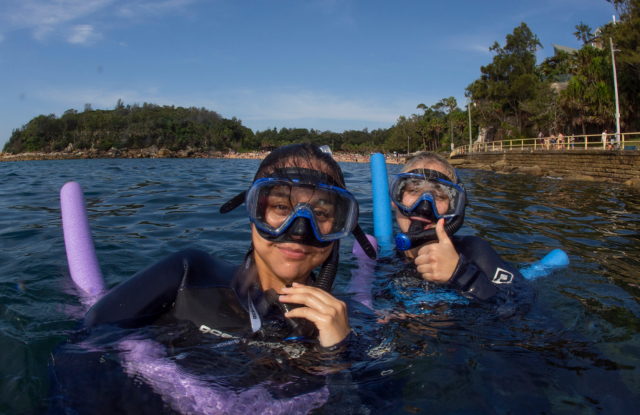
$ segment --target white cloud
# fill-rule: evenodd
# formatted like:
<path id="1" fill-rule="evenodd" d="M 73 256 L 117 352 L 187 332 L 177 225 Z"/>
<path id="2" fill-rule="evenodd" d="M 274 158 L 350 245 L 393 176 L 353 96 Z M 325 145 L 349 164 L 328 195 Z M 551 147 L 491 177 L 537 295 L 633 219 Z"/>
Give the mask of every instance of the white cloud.
<path id="1" fill-rule="evenodd" d="M 130 18 L 162 15 L 182 9 L 199 0 L 167 0 L 155 2 L 147 0 L 137 1 L 111 0 L 3 0 L 4 3 L 0 5 L 0 23 L 4 22 L 3 27 L 9 30 L 28 29 L 32 31 L 34 38 L 41 40 L 53 35 L 65 35 L 72 31 L 79 31 L 77 37 L 74 33 L 66 38 L 73 43 L 86 43 L 90 36 L 82 37 L 82 29 L 77 29 L 81 26 L 73 24 L 79 19 L 95 21 L 94 26 L 107 17 L 112 18 L 114 13 L 120 16 Z M 127 5 L 114 10 L 112 6 L 118 7 L 119 3 Z M 75 42 L 70 39 L 76 39 L 81 41 Z"/>
<path id="2" fill-rule="evenodd" d="M 107 6 L 115 2 L 117 0 L 56 0 L 52 1 L 34 0 L 13 0 L 9 6 L 7 12 L 2 15 L 4 19 L 9 21 L 10 27 L 14 29 L 27 28 L 32 30 L 34 35 L 37 39 L 41 39 L 45 36 L 61 26 L 74 20 L 91 15 L 103 9 Z"/>
<path id="3" fill-rule="evenodd" d="M 71 32 L 67 38 L 68 42 L 74 44 L 89 44 L 94 40 L 100 37 L 100 35 L 94 32 L 93 26 L 89 25 L 77 25 L 72 28 Z"/>
<path id="4" fill-rule="evenodd" d="M 130 2 L 125 6 L 121 7 L 117 13 L 122 17 L 130 18 L 139 17 L 143 17 L 151 15 L 158 15 L 177 10 L 184 9 L 184 7 L 196 2 L 197 0 L 165 0 L 163 1 L 138 1 Z"/>

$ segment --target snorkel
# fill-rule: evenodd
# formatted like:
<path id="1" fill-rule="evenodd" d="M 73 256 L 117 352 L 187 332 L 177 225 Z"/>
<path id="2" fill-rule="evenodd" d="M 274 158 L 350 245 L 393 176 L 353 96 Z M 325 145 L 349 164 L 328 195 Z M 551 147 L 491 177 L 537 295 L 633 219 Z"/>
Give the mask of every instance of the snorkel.
<path id="1" fill-rule="evenodd" d="M 412 218 L 408 231 L 397 235 L 395 239 L 396 247 L 401 251 L 406 251 L 410 249 L 418 247 L 427 243 L 438 239 L 435 227 L 424 229 L 425 223 L 434 224 L 441 218 L 436 213 L 436 203 L 433 195 L 428 193 L 421 196 L 415 204 L 410 208 L 403 207 L 396 201 L 396 207 L 399 211 L 399 213 L 407 217 L 419 217 L 425 219 L 425 221 Z M 460 190 L 459 197 L 458 208 L 454 215 L 445 218 L 445 225 L 444 229 L 449 237 L 453 236 L 462 226 L 464 222 L 465 210 L 468 200 L 466 196 L 466 191 L 459 177 L 456 172 L 456 180 L 455 185 Z M 445 183 L 449 183 L 449 177 L 435 170 L 423 169 L 416 169 L 408 173 L 421 176 L 426 180 L 439 180 Z M 392 183 L 390 191 L 390 196 L 392 200 L 396 200 L 394 193 L 395 188 Z M 399 180 L 397 179 L 405 173 L 401 173 L 394 181 Z"/>

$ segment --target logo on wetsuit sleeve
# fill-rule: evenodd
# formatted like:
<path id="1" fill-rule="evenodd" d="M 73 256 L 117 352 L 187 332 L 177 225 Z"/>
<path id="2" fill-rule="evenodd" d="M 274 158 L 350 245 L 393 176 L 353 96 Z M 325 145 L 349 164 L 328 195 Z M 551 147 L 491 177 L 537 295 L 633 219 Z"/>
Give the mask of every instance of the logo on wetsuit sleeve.
<path id="1" fill-rule="evenodd" d="M 507 271 L 500 268 L 497 268 L 497 269 L 492 281 L 495 284 L 508 284 L 512 283 L 514 276 L 513 274 Z"/>

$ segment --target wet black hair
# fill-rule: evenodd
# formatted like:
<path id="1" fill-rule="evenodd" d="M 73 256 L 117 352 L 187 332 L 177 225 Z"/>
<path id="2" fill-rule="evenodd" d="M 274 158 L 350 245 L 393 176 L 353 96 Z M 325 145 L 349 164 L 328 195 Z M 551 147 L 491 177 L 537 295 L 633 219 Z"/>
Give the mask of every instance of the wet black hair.
<path id="1" fill-rule="evenodd" d="M 267 177 L 272 177 L 274 173 L 282 172 L 288 168 L 303 168 L 311 170 L 315 170 L 326 174 L 335 180 L 338 187 L 346 189 L 344 177 L 341 169 L 337 163 L 330 154 L 323 152 L 316 144 L 308 143 L 294 144 L 281 147 L 273 151 L 262 161 L 254 178 L 254 182 L 259 179 Z M 287 177 L 278 173 L 278 177 Z"/>

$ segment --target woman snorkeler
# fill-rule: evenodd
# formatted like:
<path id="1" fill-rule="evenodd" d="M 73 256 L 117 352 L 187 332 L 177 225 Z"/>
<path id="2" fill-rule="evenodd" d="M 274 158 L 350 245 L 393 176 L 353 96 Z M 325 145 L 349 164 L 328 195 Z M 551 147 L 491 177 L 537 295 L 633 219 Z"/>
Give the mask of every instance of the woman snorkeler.
<path id="1" fill-rule="evenodd" d="M 351 332 L 345 303 L 334 297 L 330 292 L 337 268 L 339 240 L 352 232 L 370 256 L 375 257 L 375 251 L 358 226 L 358 203 L 346 189 L 342 171 L 330 155 L 311 144 L 296 144 L 274 150 L 260 165 L 251 187 L 222 206 L 221 213 L 227 213 L 244 203 L 251 221 L 252 243 L 242 265 L 235 266 L 201 251 L 191 250 L 181 251 L 164 258 L 108 291 L 86 314 L 81 332 L 74 341 L 59 346 L 51 356 L 52 407 L 61 411 L 89 412 L 101 402 L 111 411 L 124 411 L 143 400 L 149 401 L 148 409 L 153 413 L 161 405 L 195 408 L 191 403 L 215 395 L 216 389 L 205 384 L 193 386 L 192 376 L 183 375 L 184 367 L 205 373 L 204 379 L 211 379 L 205 368 L 215 366 L 219 375 L 235 370 L 222 362 L 191 362 L 175 351 L 181 369 L 168 368 L 164 350 L 174 350 L 203 344 L 225 353 L 229 345 L 263 346 L 284 351 L 290 357 L 298 358 L 308 347 L 333 356 L 343 349 Z M 291 398 L 291 405 L 303 403 L 295 394 L 319 388 L 318 381 L 310 381 L 316 386 L 295 385 L 298 391 L 268 392 L 267 397 L 281 394 Z M 264 383 L 271 377 L 263 362 L 250 377 Z M 315 392 L 305 408 L 312 408 L 327 401 L 324 392 Z M 116 371 L 119 364 L 128 375 L 101 381 L 105 370 Z M 98 354 L 73 354 L 79 344 Z M 107 338 L 110 354 L 94 344 Z M 269 371 L 282 374 L 281 359 Z M 117 327 L 125 331 L 115 335 L 108 327 Z M 143 378 L 147 385 L 141 385 L 130 378 Z M 318 276 L 312 271 L 321 265 Z"/>

